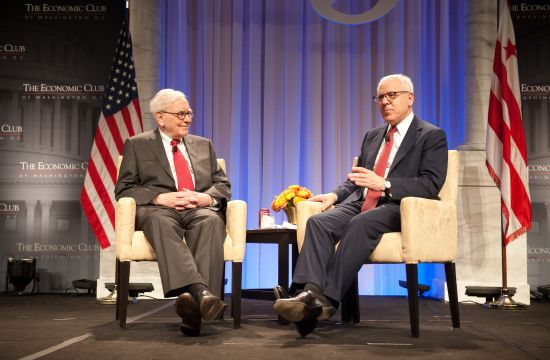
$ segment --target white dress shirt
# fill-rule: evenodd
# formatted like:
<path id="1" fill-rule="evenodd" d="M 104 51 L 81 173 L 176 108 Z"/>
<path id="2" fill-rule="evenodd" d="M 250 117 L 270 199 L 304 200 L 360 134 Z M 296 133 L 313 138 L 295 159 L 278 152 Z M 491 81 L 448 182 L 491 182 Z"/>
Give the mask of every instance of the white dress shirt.
<path id="1" fill-rule="evenodd" d="M 167 135 L 159 128 L 163 145 L 170 165 L 170 169 L 174 179 L 177 188 L 178 181 L 174 163 L 172 148 L 171 143 L 172 139 Z M 192 178 L 193 184 L 195 187 L 195 176 L 187 150 L 183 141 L 180 141 L 177 146 L 185 158 L 187 162 L 190 173 Z"/>

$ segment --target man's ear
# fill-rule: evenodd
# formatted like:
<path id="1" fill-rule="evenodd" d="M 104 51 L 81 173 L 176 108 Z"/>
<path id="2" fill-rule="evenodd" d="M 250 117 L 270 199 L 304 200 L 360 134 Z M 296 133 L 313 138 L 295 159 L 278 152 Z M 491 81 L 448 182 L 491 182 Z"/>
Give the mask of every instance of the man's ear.
<path id="1" fill-rule="evenodd" d="M 162 113 L 161 112 L 157 112 L 155 115 L 155 118 L 159 127 L 163 127 L 164 125 L 164 117 Z"/>

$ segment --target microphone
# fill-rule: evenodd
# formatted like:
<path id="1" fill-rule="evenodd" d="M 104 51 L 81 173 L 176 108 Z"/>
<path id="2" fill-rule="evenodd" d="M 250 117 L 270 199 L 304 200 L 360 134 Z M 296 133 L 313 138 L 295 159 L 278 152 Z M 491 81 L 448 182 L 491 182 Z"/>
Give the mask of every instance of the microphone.
<path id="1" fill-rule="evenodd" d="M 176 145 L 172 147 L 172 152 L 175 153 L 178 151 L 177 145 Z"/>
<path id="2" fill-rule="evenodd" d="M 389 132 L 384 136 L 384 140 L 387 144 L 390 140 Z"/>

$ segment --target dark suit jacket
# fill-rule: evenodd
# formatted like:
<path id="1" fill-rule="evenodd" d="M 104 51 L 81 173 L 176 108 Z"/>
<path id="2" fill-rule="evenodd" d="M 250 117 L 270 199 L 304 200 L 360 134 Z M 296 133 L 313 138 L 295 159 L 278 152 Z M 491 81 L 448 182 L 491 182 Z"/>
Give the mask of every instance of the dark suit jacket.
<path id="1" fill-rule="evenodd" d="M 158 194 L 177 191 L 175 181 L 171 172 L 167 156 L 164 148 L 159 130 L 154 130 L 138 134 L 126 140 L 117 182 L 115 189 L 115 196 L 117 200 L 123 197 L 131 197 L 135 199 L 137 205 L 152 205 L 153 198 Z M 207 193 L 213 197 L 219 204 L 217 208 L 223 210 L 231 195 L 230 184 L 224 171 L 219 167 L 214 149 L 211 140 L 202 137 L 189 134 L 183 138 L 186 147 L 189 155 L 195 178 L 195 191 Z"/>
<path id="2" fill-rule="evenodd" d="M 386 178 L 391 182 L 391 201 L 399 203 L 402 198 L 410 196 L 434 199 L 438 199 L 438 194 L 446 179 L 448 156 L 448 145 L 444 131 L 437 127 L 414 116 L 410 126 L 398 150 Z M 358 166 L 373 170 L 376 157 L 389 125 L 385 124 L 367 132 L 362 143 L 361 153 L 358 160 Z M 362 197 L 364 189 L 348 180 L 334 190 L 338 197 L 337 203 L 346 203 L 358 200 Z"/>

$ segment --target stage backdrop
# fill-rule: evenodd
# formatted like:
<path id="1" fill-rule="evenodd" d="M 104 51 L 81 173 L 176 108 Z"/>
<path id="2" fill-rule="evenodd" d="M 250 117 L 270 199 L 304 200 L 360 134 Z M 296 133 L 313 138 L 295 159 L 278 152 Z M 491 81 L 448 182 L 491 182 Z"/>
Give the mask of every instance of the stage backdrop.
<path id="1" fill-rule="evenodd" d="M 401 1 L 385 15 L 374 22 L 352 26 L 324 20 L 313 8 L 310 0 L 163 1 L 162 17 L 161 86 L 180 89 L 189 95 L 190 102 L 197 115 L 190 131 L 213 139 L 219 156 L 226 159 L 234 198 L 248 201 L 248 228 L 256 228 L 259 208 L 269 206 L 274 196 L 289 185 L 296 184 L 308 187 L 316 194 L 329 191 L 345 180 L 353 157 L 357 156 L 365 131 L 384 123 L 371 99 L 375 95 L 378 80 L 387 73 L 409 73 L 415 85 L 416 97 L 414 110 L 420 117 L 445 129 L 451 150 L 464 142 L 464 117 L 465 1 Z M 277 252 L 273 245 L 247 245 L 243 275 L 244 287 L 268 287 L 276 284 Z M 405 278 L 404 266 L 378 265 L 365 267 L 360 274 L 361 294 L 407 294 L 397 283 Z M 420 282 L 433 286 L 429 296 L 443 297 L 444 272 L 440 266 L 420 265 Z M 370 10 L 376 1 L 340 0 L 335 7 L 345 13 L 358 14 Z M 278 214 L 278 224 L 284 217 Z"/>
<path id="2" fill-rule="evenodd" d="M 123 2 L 102 0 L 52 1 L 19 1 L 3 3 L 0 15 L 0 261 L 0 284 L 4 290 L 7 258 L 37 258 L 39 292 L 62 292 L 69 288 L 73 279 L 97 279 L 99 246 L 90 230 L 79 201 L 96 124 L 98 120 L 100 99 L 107 81 L 122 17 Z"/>
<path id="3" fill-rule="evenodd" d="M 527 143 L 529 176 L 532 205 L 532 228 L 527 236 L 528 282 L 533 290 L 538 286 L 550 284 L 550 127 L 550 40 L 550 1 L 513 1 L 510 8 L 516 34 L 519 73 L 522 97 L 522 111 Z"/>

